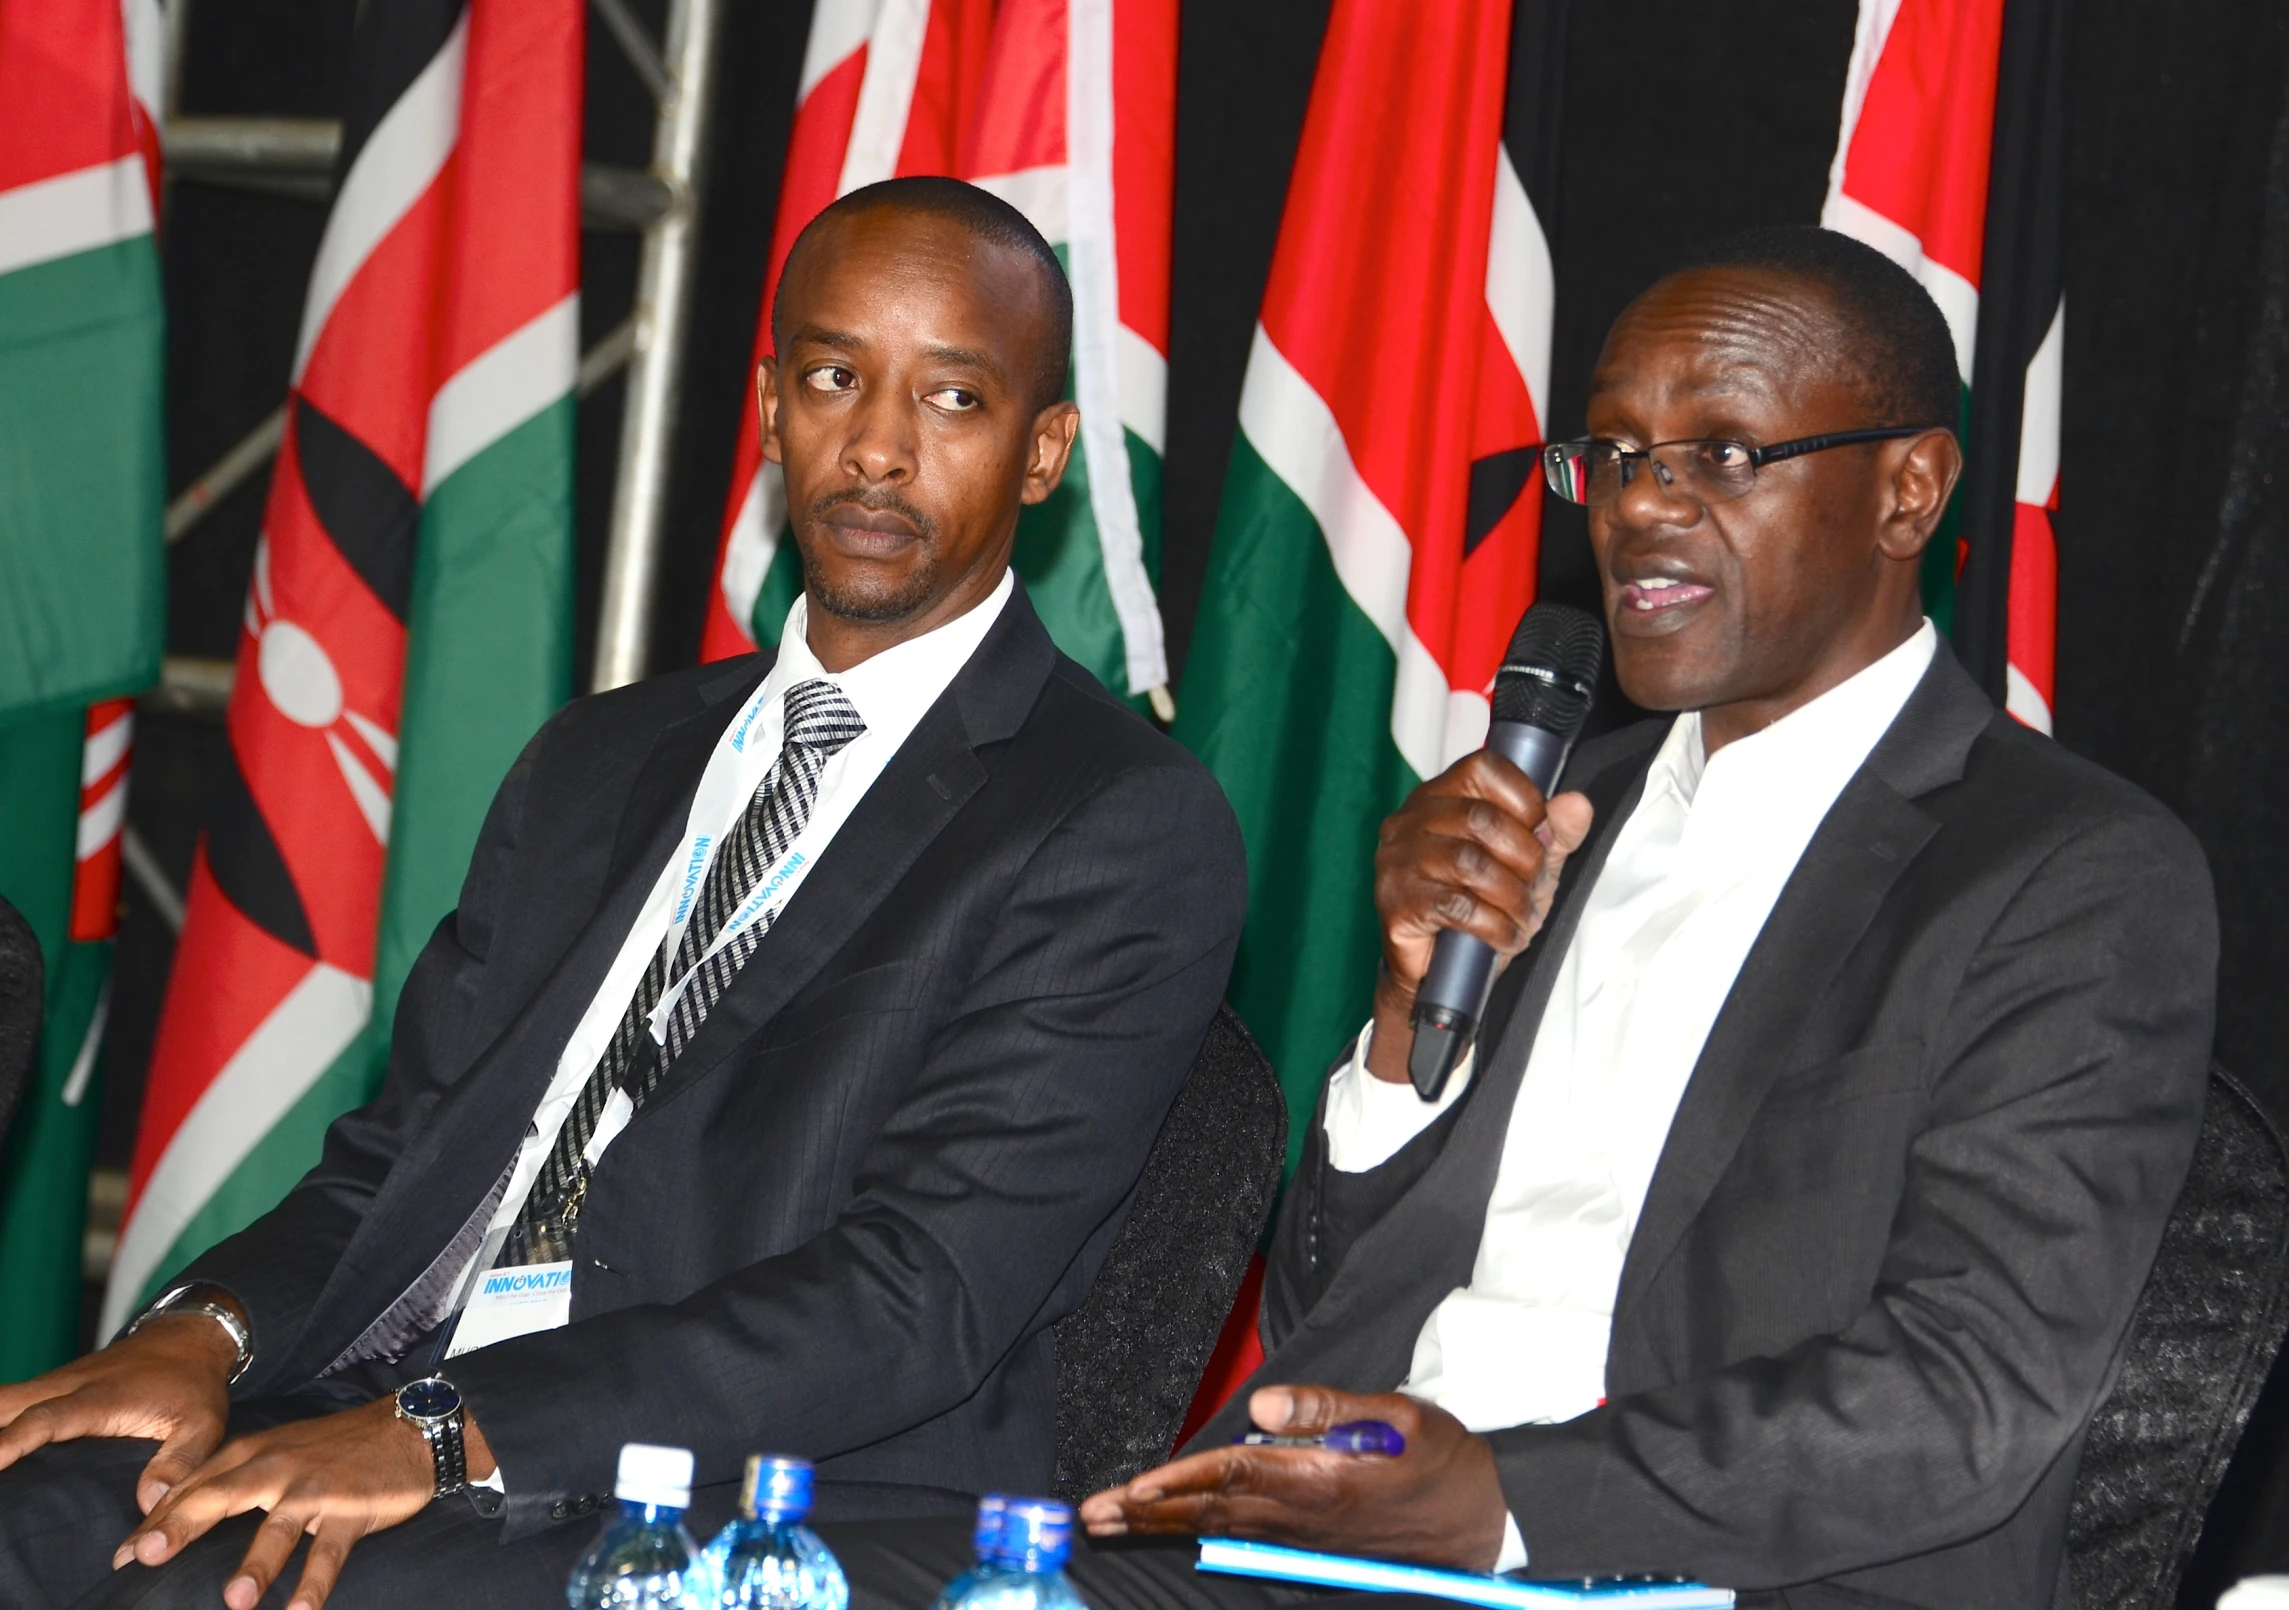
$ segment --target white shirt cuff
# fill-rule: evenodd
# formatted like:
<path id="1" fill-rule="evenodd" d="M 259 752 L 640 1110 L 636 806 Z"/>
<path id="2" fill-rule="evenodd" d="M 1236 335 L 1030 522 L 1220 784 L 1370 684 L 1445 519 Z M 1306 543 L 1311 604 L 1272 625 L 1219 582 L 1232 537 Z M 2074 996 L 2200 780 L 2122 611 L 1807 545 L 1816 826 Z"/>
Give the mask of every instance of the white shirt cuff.
<path id="1" fill-rule="evenodd" d="M 1409 1081 L 1393 1083 L 1376 1078 L 1366 1067 L 1373 1028 L 1371 1021 L 1358 1037 L 1354 1054 L 1330 1076 L 1324 1124 L 1329 1164 L 1340 1172 L 1359 1173 L 1378 1167 L 1435 1121 L 1467 1088 L 1475 1067 L 1475 1045 L 1464 1055 L 1437 1101 L 1423 1102 Z"/>
<path id="2" fill-rule="evenodd" d="M 468 1486 L 486 1488 L 505 1496 L 505 1487 L 499 1467 L 496 1463 L 495 1471 L 483 1479 L 473 1479 L 469 1481 Z M 1508 1542 L 1505 1546 L 1507 1558 Z M 1523 1559 L 1523 1551 L 1521 1546 L 1521 1559 Z M 1511 1535 L 1515 1535 L 1514 1525 Z"/>
<path id="3" fill-rule="evenodd" d="M 1524 1569 L 1529 1562 L 1529 1555 L 1514 1515 L 1506 1513 L 1503 1544 L 1494 1569 L 1497 1575 Z"/>

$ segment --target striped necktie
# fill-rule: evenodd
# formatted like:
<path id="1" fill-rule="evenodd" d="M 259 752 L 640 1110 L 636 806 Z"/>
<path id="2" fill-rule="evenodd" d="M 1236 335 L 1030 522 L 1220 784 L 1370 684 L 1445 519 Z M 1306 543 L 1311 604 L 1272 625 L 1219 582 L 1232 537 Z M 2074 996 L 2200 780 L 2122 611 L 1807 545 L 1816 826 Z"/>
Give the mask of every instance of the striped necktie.
<path id="1" fill-rule="evenodd" d="M 671 954 L 665 942 L 653 958 L 553 1145 L 496 1264 L 516 1265 L 564 1258 L 589 1177 L 584 1154 L 614 1089 L 622 1089 L 639 1112 L 776 919 L 776 908 L 710 953 L 709 948 L 770 870 L 783 858 L 810 818 L 827 762 L 867 729 L 842 690 L 824 679 L 811 679 L 787 690 L 782 748 L 729 836 L 711 860 L 689 922 Z M 685 983 L 664 1021 L 665 1044 L 653 1040 L 649 1022 L 674 981 Z"/>

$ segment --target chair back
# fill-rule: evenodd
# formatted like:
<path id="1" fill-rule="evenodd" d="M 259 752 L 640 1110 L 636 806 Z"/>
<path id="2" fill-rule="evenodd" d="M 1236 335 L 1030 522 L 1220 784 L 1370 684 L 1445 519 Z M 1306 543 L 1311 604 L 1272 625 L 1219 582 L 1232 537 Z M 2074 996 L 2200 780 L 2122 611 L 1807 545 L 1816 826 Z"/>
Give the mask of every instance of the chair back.
<path id="1" fill-rule="evenodd" d="M 0 898 L 0 1139 L 4 1139 L 32 1064 L 42 1021 L 44 985 L 44 967 L 38 943 L 28 924 L 8 901 Z"/>
<path id="2" fill-rule="evenodd" d="M 1058 1381 L 1057 1492 L 1071 1500 L 1119 1483 L 1166 1459 L 1267 1221 L 1285 1162 L 1287 1109 L 1270 1062 L 1236 1015 L 1221 1006 L 1147 1159 L 1123 1226 L 1087 1299 L 1055 1327 Z"/>
<path id="3" fill-rule="evenodd" d="M 2275 1125 L 2242 1085 L 2222 1068 L 2213 1067 L 2197 1153 L 2134 1314 L 2121 1373 L 2091 1422 L 2073 1497 L 2069 1530 L 2069 1572 L 2077 1610 L 2163 1610 L 2174 1603 L 2210 1504 L 2289 1325 L 2289 1154 Z"/>

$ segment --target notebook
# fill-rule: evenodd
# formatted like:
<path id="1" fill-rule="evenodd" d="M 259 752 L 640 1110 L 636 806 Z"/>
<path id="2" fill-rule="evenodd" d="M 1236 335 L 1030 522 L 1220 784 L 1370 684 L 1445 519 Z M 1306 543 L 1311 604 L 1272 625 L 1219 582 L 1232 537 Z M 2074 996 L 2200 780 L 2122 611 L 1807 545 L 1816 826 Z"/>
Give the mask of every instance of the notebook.
<path id="1" fill-rule="evenodd" d="M 1530 1610 L 1569 1605 L 1611 1605 L 1636 1610 L 1729 1610 L 1736 1600 L 1733 1591 L 1697 1583 L 1649 1579 L 1545 1580 L 1452 1571 L 1358 1557 L 1313 1552 L 1242 1540 L 1209 1538 L 1201 1540 L 1197 1569 L 1206 1572 L 1252 1576 L 1358 1591 L 1419 1593 L 1508 1610 Z"/>

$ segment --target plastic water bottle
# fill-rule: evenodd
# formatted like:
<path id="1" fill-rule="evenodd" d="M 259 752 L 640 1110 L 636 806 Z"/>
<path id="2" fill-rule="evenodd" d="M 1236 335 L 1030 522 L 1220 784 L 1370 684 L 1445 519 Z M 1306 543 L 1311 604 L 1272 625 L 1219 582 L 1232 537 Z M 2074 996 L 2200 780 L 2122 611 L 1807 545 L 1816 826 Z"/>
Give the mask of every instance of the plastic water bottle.
<path id="1" fill-rule="evenodd" d="M 973 1531 L 976 1564 L 950 1581 L 933 1604 L 932 1610 L 946 1610 L 960 1602 L 979 1579 L 995 1569 L 992 1562 L 998 1547 L 1001 1521 L 1008 1501 L 1003 1494 L 987 1494 L 979 1500 Z"/>
<path id="2" fill-rule="evenodd" d="M 1070 1551 L 1073 1515 L 1070 1506 L 1055 1499 L 1000 1497 L 1000 1514 L 989 1541 L 983 1503 L 979 1528 L 981 1555 L 979 1568 L 952 1583 L 938 1601 L 939 1610 L 1085 1610 L 1084 1604 L 1063 1573 Z"/>
<path id="3" fill-rule="evenodd" d="M 812 1503 L 813 1467 L 802 1458 L 756 1455 L 748 1461 L 740 1498 L 740 1514 L 706 1547 L 696 1568 L 690 1599 L 693 1610 L 848 1610 L 849 1588 L 843 1569 L 821 1539 L 804 1523 Z"/>
<path id="4" fill-rule="evenodd" d="M 620 1451 L 615 1490 L 620 1512 L 607 1519 L 597 1542 L 574 1568 L 566 1593 L 570 1610 L 684 1610 L 696 1547 L 681 1521 L 689 1502 L 694 1463 L 691 1451 L 680 1448 L 628 1443 Z"/>

